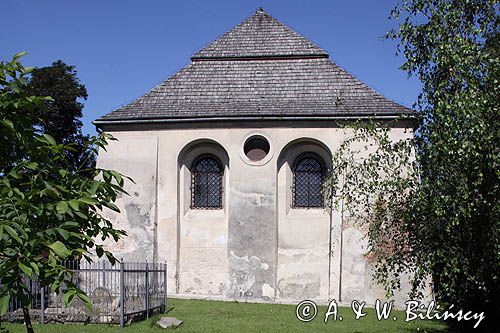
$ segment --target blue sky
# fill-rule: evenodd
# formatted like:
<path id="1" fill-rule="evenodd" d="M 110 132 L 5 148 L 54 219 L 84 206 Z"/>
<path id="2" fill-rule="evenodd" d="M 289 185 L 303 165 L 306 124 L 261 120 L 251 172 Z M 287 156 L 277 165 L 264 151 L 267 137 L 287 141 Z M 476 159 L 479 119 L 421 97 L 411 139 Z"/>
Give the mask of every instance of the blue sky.
<path id="1" fill-rule="evenodd" d="M 260 7 L 278 19 L 314 42 L 327 51 L 333 61 L 386 96 L 407 106 L 412 106 L 421 86 L 415 78 L 409 79 L 405 73 L 398 69 L 404 59 L 395 56 L 396 43 L 379 38 L 397 23 L 387 18 L 396 1 L 382 0 L 335 0 L 313 1 L 275 0 L 271 1 L 237 0 L 212 1 L 192 0 L 165 1 L 89 0 L 83 1 L 51 0 L 2 0 L 2 28 L 0 32 L 0 60 L 9 60 L 13 54 L 22 51 L 30 52 L 22 62 L 28 66 L 46 66 L 59 59 L 70 65 L 75 65 L 81 82 L 86 85 L 89 95 L 84 108 L 84 133 L 96 133 L 91 121 L 133 100 L 190 62 L 191 55 L 252 14 Z"/>

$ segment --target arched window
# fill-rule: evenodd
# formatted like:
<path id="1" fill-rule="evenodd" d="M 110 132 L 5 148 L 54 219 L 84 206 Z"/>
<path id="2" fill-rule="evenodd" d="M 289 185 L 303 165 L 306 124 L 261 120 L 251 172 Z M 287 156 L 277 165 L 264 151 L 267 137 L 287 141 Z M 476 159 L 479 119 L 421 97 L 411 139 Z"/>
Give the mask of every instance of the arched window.
<path id="1" fill-rule="evenodd" d="M 322 186 L 325 174 L 325 169 L 323 161 L 316 153 L 307 152 L 298 156 L 293 166 L 293 184 L 292 188 L 293 194 L 293 198 L 292 207 L 301 208 L 310 208 L 323 207 L 324 205 L 323 201 Z"/>
<path id="2" fill-rule="evenodd" d="M 198 157 L 193 163 L 191 170 L 192 177 L 191 196 L 191 208 L 196 209 L 217 209 L 222 208 L 222 201 L 223 191 L 222 187 L 223 175 L 223 168 L 221 163 L 215 156 L 206 154 Z"/>

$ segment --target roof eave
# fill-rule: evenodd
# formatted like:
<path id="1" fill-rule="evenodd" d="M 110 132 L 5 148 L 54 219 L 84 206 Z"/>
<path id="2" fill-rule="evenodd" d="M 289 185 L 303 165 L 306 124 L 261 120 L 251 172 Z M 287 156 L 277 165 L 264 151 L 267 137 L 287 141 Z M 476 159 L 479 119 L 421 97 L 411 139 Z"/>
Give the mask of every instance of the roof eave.
<path id="1" fill-rule="evenodd" d="M 307 121 L 343 120 L 397 120 L 397 119 L 414 121 L 416 119 L 416 115 L 412 112 L 397 113 L 377 114 L 344 114 L 325 116 L 238 116 L 200 117 L 184 118 L 132 119 L 114 119 L 110 120 L 102 119 L 98 119 L 92 122 L 95 126 L 99 128 L 106 125 L 149 124 L 186 123 L 202 122 L 221 121 L 252 121 L 275 120 L 291 120 L 296 121 L 300 120 Z"/>

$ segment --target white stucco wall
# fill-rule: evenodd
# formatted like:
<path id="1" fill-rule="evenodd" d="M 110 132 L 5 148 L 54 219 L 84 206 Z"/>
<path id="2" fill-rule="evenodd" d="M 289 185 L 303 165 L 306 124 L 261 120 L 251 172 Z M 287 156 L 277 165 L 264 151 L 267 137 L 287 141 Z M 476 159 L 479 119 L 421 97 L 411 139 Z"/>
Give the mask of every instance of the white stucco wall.
<path id="1" fill-rule="evenodd" d="M 118 170 L 136 181 L 126 185 L 130 196 L 119 199 L 118 205 L 123 213 L 109 215 L 117 228 L 125 229 L 130 236 L 116 244 L 109 244 L 109 249 L 126 260 L 151 260 L 168 263 L 169 293 L 217 296 L 221 298 L 244 298 L 293 302 L 307 298 L 323 301 L 334 298 L 346 302 L 356 298 L 373 304 L 376 298 L 383 297 L 382 289 L 371 282 L 369 263 L 365 261 L 366 245 L 362 231 L 351 225 L 345 227 L 341 235 L 342 215 L 340 211 L 323 209 L 291 209 L 291 176 L 290 161 L 302 151 L 313 151 L 321 155 L 328 166 L 330 153 L 335 151 L 344 138 L 344 130 L 336 127 L 321 126 L 309 127 L 301 123 L 292 123 L 288 126 L 262 128 L 234 126 L 211 128 L 168 128 L 153 130 L 115 131 L 110 133 L 120 141 L 111 141 L 108 151 L 99 153 L 98 166 Z M 223 210 L 193 210 L 189 208 L 190 192 L 189 164 L 196 155 L 205 151 L 220 155 L 225 169 Z M 270 143 L 270 153 L 261 163 L 250 163 L 241 150 L 246 138 L 254 134 L 264 135 Z M 411 131 L 396 127 L 391 129 L 391 135 L 396 139 L 411 135 Z M 398 296 L 400 302 L 406 298 L 404 292 Z"/>

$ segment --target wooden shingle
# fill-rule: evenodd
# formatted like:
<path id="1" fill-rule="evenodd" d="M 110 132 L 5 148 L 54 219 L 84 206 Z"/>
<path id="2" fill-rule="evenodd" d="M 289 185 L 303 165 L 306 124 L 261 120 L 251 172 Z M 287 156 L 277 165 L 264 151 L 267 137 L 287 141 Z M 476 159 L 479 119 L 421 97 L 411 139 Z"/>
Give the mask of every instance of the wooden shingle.
<path id="1" fill-rule="evenodd" d="M 192 62 L 181 70 L 134 101 L 100 118 L 94 122 L 97 126 L 124 121 L 132 123 L 136 121 L 141 122 L 164 120 L 172 121 L 220 119 L 251 119 L 307 117 L 365 117 L 374 116 L 397 117 L 403 114 L 411 114 L 410 109 L 386 98 L 332 62 L 325 51 L 283 24 L 262 10 L 258 10 L 255 14 L 192 56 Z"/>

